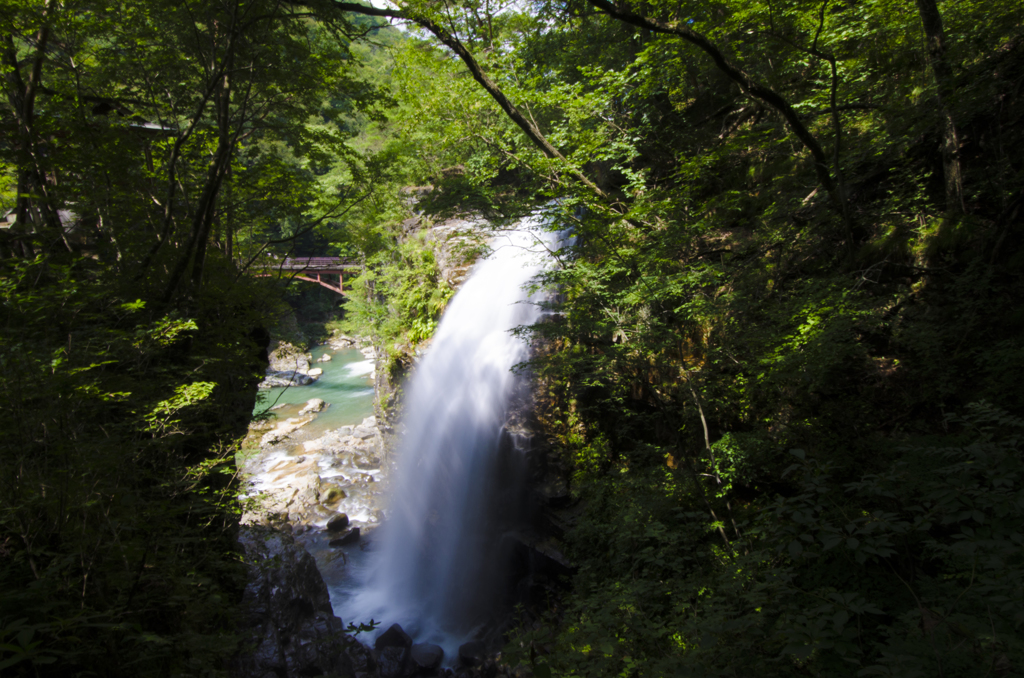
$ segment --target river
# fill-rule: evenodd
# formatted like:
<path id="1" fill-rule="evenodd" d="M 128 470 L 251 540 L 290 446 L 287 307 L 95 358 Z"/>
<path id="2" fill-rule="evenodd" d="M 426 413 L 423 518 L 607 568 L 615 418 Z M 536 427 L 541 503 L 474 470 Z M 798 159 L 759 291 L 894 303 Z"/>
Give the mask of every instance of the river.
<path id="1" fill-rule="evenodd" d="M 354 348 L 335 350 L 326 345 L 312 349 L 313 365 L 324 370 L 318 381 L 306 386 L 277 387 L 262 391 L 263 401 L 257 403 L 254 414 L 274 405 L 285 405 L 273 411 L 279 419 L 294 418 L 309 399 L 320 398 L 331 405 L 316 416 L 315 420 L 304 427 L 305 437 L 317 437 L 327 431 L 360 423 L 364 418 L 373 414 L 373 402 L 374 390 L 370 377 L 374 369 L 373 361 L 366 359 L 360 351 Z M 328 362 L 315 362 L 325 354 L 332 355 L 332 360 Z"/>

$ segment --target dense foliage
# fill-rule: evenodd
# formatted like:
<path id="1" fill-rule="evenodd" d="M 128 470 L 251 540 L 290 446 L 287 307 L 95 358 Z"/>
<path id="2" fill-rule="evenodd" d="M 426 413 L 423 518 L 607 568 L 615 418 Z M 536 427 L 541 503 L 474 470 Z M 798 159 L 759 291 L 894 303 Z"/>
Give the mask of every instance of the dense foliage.
<path id="1" fill-rule="evenodd" d="M 408 20 L 444 45 L 430 87 L 416 90 L 417 125 L 401 137 L 425 159 L 415 177 L 436 187 L 424 207 L 442 215 L 462 208 L 508 219 L 545 203 L 553 228 L 571 229 L 576 245 L 543 282 L 560 290 L 555 320 L 524 330 L 539 349 L 532 366 L 542 380 L 538 406 L 553 443 L 572 471 L 575 523 L 565 540 L 578 569 L 568 594 L 539 621 L 529 615 L 506 657 L 531 664 L 536 675 L 1004 675 L 1024 663 L 1020 473 L 1022 280 L 1020 84 L 1024 78 L 1020 8 L 1015 4 L 854 2 L 616 3 L 592 0 L 515 8 L 472 2 L 444 6 L 413 2 L 379 13 Z M 429 47 L 422 44 L 395 57 L 407 69 L 423 68 Z"/>
<path id="2" fill-rule="evenodd" d="M 266 360 L 268 333 L 288 313 L 277 277 L 254 277 L 272 254 L 331 254 L 321 250 L 385 164 L 347 143 L 386 102 L 360 72 L 352 42 L 377 32 L 375 20 L 347 21 L 334 14 L 317 19 L 312 10 L 269 1 L 75 2 L 5 0 L 0 6 L 3 99 L 0 103 L 0 171 L 4 222 L 0 237 L 0 406 L 5 415 L 5 433 L 0 439 L 0 673 L 7 675 L 224 675 L 241 636 L 235 632 L 245 572 L 236 541 L 239 514 L 235 460 L 238 437 L 245 432 Z"/>

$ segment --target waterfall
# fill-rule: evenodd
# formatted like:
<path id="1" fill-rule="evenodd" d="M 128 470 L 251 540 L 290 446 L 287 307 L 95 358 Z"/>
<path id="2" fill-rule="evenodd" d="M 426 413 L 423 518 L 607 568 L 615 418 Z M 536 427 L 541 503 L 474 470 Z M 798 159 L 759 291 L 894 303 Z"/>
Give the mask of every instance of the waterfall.
<path id="1" fill-rule="evenodd" d="M 525 459 L 504 427 L 518 379 L 510 369 L 528 356 L 528 346 L 509 331 L 536 321 L 541 311 L 524 288 L 545 264 L 555 236 L 532 231 L 534 221 L 494 238 L 491 254 L 476 266 L 445 312 L 430 347 L 412 375 L 404 407 L 405 432 L 398 449 L 398 466 L 386 519 L 374 538 L 374 546 L 355 588 L 337 608 L 345 622 L 381 621 L 381 631 L 398 622 L 417 641 L 441 645 L 450 661 L 459 646 L 478 632 L 502 595 L 509 544 L 499 535 L 515 517 L 524 485 Z"/>

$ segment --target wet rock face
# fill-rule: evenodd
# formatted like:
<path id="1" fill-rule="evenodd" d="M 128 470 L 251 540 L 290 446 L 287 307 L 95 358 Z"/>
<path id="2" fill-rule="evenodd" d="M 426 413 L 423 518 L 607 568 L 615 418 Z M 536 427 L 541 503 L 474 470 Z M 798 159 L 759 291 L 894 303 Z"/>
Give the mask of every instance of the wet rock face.
<path id="1" fill-rule="evenodd" d="M 413 644 L 411 637 L 396 623 L 377 638 L 373 651 L 344 632 L 342 621 L 333 614 L 327 589 L 311 556 L 287 534 L 260 525 L 241 528 L 239 539 L 249 563 L 249 582 L 245 591 L 239 624 L 245 635 L 230 670 L 232 678 L 303 678 L 322 675 L 340 678 L 410 678 L 414 676 L 462 676 L 466 678 L 488 678 L 517 675 L 506 667 L 499 667 L 485 652 L 481 643 L 469 643 L 460 649 L 460 668 L 455 672 L 440 667 L 444 654 L 442 648 L 428 644 Z"/>
<path id="2" fill-rule="evenodd" d="M 487 653 L 486 648 L 482 642 L 476 641 L 471 641 L 460 646 L 459 651 L 459 662 L 462 667 L 471 667 L 480 666 L 487 658 Z"/>
<path id="3" fill-rule="evenodd" d="M 288 535 L 264 528 L 243 527 L 239 539 L 250 565 L 249 582 L 244 593 L 242 626 L 249 631 L 233 664 L 232 673 L 235 678 L 294 678 L 317 675 L 354 676 L 354 670 L 350 652 L 358 652 L 351 639 L 343 634 L 342 622 L 333 614 L 327 589 L 316 567 L 314 559 Z"/>

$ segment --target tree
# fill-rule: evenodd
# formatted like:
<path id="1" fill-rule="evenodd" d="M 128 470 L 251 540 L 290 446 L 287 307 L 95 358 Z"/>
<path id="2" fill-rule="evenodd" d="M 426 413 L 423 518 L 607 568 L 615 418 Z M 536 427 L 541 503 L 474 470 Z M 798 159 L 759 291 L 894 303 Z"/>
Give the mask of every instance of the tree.
<path id="1" fill-rule="evenodd" d="M 917 0 L 917 5 L 926 37 L 928 61 L 931 67 L 937 87 L 937 98 L 944 122 L 942 148 L 943 168 L 946 193 L 946 209 L 951 214 L 958 214 L 964 212 L 963 175 L 960 153 L 960 142 L 959 135 L 952 111 L 952 100 L 955 95 L 955 86 L 953 73 L 948 60 L 945 43 L 946 39 L 942 23 L 942 18 L 935 0 Z"/>

